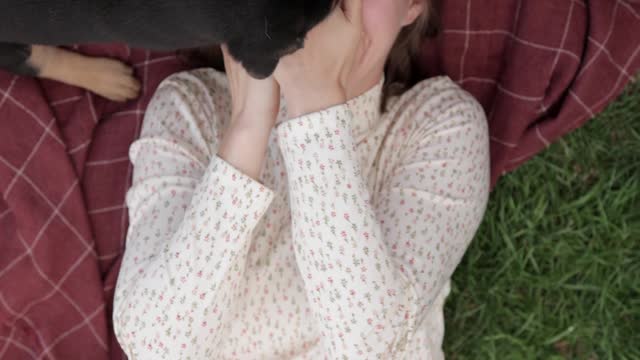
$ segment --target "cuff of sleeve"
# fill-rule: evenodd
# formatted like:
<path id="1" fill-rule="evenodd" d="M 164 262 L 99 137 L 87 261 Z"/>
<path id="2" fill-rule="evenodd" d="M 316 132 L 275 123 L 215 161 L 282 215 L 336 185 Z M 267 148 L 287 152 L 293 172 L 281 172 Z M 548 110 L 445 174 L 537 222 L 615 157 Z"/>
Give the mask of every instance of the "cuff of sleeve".
<path id="1" fill-rule="evenodd" d="M 234 219 L 240 220 L 239 225 L 251 228 L 255 227 L 258 222 L 267 210 L 274 197 L 274 191 L 247 175 L 217 155 L 214 155 L 211 159 L 207 172 L 206 180 L 209 186 L 209 190 L 206 195 L 217 209 L 224 207 L 225 213 L 224 218 L 228 220 Z"/>
<path id="2" fill-rule="evenodd" d="M 347 104 L 341 104 L 327 109 L 282 122 L 276 128 L 279 145 L 288 170 L 298 169 L 310 169 L 314 166 L 321 166 L 323 160 L 331 159 L 336 160 L 347 157 L 354 149 L 354 143 L 351 131 L 352 113 Z"/>

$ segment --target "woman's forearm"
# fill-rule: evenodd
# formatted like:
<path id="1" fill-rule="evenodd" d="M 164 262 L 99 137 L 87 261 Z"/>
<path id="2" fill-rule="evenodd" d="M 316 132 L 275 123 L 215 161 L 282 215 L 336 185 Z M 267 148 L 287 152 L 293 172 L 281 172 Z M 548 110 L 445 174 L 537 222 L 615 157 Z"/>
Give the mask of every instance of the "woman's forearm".
<path id="1" fill-rule="evenodd" d="M 233 120 L 226 130 L 218 150 L 218 156 L 245 174 L 258 181 L 267 149 L 269 137 L 271 130 L 267 122 L 256 121 L 256 118 L 249 119 L 245 117 L 238 118 L 240 119 Z"/>

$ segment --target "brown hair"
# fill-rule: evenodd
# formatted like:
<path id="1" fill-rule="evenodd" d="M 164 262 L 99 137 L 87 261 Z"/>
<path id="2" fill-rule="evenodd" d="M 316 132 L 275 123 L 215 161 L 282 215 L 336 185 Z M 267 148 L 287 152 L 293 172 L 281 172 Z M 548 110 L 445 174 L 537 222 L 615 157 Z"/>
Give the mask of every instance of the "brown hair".
<path id="1" fill-rule="evenodd" d="M 416 84 L 420 79 L 420 51 L 422 43 L 425 37 L 430 36 L 434 36 L 437 32 L 437 25 L 435 21 L 435 8 L 433 0 L 425 0 L 425 10 L 413 23 L 404 27 L 399 34 L 394 45 L 391 50 L 385 66 L 385 80 L 382 91 L 381 112 L 386 111 L 387 102 L 391 97 L 402 94 Z"/>

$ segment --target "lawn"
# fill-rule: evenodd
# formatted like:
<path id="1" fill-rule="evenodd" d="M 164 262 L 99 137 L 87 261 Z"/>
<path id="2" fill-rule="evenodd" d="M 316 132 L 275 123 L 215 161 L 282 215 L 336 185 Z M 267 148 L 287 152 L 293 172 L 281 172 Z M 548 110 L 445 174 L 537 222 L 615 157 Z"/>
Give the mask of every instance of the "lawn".
<path id="1" fill-rule="evenodd" d="M 446 327 L 445 350 L 449 359 L 640 359 L 640 80 L 628 87 L 622 96 L 588 124 L 557 142 L 544 152 L 501 180 L 492 195 L 484 222 L 453 278 L 453 288 L 446 307 Z"/>

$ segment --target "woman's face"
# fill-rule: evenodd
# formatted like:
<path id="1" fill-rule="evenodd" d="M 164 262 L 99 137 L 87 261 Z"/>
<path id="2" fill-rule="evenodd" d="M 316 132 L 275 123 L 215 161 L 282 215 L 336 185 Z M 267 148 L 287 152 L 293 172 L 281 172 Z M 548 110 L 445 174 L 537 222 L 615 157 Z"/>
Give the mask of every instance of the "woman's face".
<path id="1" fill-rule="evenodd" d="M 382 77 L 387 57 L 400 31 L 403 27 L 412 23 L 425 9 L 425 0 L 363 0 L 363 20 L 366 37 L 363 42 L 359 58 L 350 82 L 351 86 L 348 97 L 352 98 L 365 92 L 376 84 Z"/>

